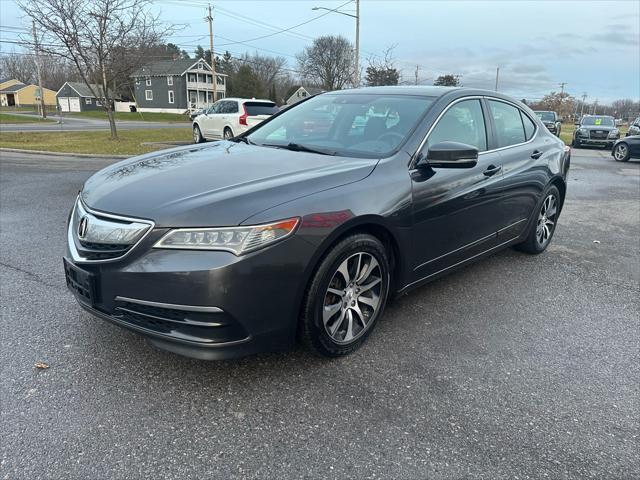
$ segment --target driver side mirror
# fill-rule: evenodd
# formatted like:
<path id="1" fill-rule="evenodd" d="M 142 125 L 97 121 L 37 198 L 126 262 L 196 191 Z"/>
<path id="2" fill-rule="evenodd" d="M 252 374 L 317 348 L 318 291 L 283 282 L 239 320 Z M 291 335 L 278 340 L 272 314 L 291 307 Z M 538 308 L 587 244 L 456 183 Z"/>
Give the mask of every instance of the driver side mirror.
<path id="1" fill-rule="evenodd" d="M 478 159 L 479 151 L 476 147 L 462 143 L 447 141 L 431 145 L 428 149 L 426 156 L 421 155 L 417 163 L 417 167 L 424 166 L 428 166 L 434 168 L 471 168 L 477 165 Z"/>

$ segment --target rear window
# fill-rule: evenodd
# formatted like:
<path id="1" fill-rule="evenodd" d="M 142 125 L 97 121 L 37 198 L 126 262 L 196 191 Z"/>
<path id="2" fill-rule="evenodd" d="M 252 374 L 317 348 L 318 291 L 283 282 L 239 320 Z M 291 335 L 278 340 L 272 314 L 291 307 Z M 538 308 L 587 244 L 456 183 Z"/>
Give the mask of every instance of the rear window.
<path id="1" fill-rule="evenodd" d="M 272 115 L 278 112 L 278 109 L 275 103 L 261 102 L 245 102 L 244 105 L 246 111 L 249 116 L 266 115 Z"/>

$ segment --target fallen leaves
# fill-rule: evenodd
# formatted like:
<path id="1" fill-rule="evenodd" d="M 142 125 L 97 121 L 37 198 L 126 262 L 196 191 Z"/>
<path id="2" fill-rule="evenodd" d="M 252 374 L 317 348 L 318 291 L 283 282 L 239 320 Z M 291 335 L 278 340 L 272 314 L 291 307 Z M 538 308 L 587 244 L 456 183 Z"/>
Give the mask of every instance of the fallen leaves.
<path id="1" fill-rule="evenodd" d="M 35 364 L 35 368 L 37 369 L 44 370 L 49 368 L 49 365 L 46 363 L 42 362 L 38 362 Z"/>

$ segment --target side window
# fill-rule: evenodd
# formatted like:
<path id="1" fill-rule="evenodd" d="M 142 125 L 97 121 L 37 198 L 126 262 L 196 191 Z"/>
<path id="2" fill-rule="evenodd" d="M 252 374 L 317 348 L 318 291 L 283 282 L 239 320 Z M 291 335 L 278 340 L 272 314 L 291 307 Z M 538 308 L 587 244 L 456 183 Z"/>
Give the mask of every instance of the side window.
<path id="1" fill-rule="evenodd" d="M 225 103 L 224 112 L 222 113 L 238 113 L 238 106 L 237 102 L 233 101 L 227 101 L 223 103 Z"/>
<path id="2" fill-rule="evenodd" d="M 487 151 L 487 139 L 484 118 L 481 105 L 478 99 L 460 101 L 451 107 L 440 119 L 430 134 L 428 139 L 427 146 L 447 141 L 452 141 L 474 146 L 480 151 Z"/>
<path id="3" fill-rule="evenodd" d="M 525 114 L 521 111 L 522 120 L 524 125 L 526 140 L 530 140 L 533 136 L 535 132 L 536 127 L 533 121 Z"/>
<path id="4" fill-rule="evenodd" d="M 495 123 L 498 147 L 505 147 L 525 142 L 525 133 L 523 124 L 519 109 L 504 102 L 489 100 L 488 102 L 490 111 Z"/>

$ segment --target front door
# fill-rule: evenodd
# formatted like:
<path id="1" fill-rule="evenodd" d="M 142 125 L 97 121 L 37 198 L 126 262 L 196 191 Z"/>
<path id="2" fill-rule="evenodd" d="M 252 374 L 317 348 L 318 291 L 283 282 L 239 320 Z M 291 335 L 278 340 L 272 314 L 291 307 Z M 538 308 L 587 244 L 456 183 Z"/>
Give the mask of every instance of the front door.
<path id="1" fill-rule="evenodd" d="M 200 123 L 203 129 L 203 133 L 205 137 L 210 138 L 215 138 L 219 137 L 219 113 L 221 106 L 221 102 L 216 102 L 210 107 L 206 110 L 206 114 Z"/>
<path id="2" fill-rule="evenodd" d="M 488 123 L 485 119 L 488 115 L 480 99 L 474 98 L 453 102 L 432 129 L 421 153 L 426 156 L 429 145 L 447 141 L 454 141 L 477 147 L 480 153 L 477 165 L 471 168 L 446 168 L 418 169 L 411 171 L 413 195 L 413 240 L 414 256 L 413 281 L 418 281 L 434 275 L 498 245 L 497 231 L 504 222 L 501 200 L 501 158 L 499 152 L 488 151 Z"/>

